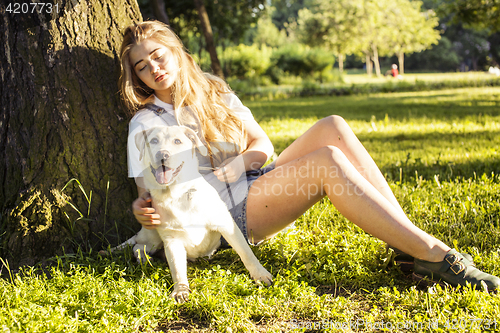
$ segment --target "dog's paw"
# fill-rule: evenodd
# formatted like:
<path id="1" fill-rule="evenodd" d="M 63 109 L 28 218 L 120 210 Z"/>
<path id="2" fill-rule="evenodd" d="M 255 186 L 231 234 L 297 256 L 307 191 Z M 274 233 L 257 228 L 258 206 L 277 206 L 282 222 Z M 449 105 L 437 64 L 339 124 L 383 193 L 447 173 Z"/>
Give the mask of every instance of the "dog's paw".
<path id="1" fill-rule="evenodd" d="M 268 286 L 272 285 L 273 280 L 273 276 L 263 267 L 260 268 L 262 269 L 258 269 L 255 273 L 254 271 L 251 275 L 255 282 L 256 281 L 261 282 L 267 285 Z"/>
<path id="2" fill-rule="evenodd" d="M 172 298 L 176 300 L 176 302 L 181 304 L 187 301 L 188 301 L 190 292 L 191 292 L 188 285 L 184 284 L 180 283 L 182 284 L 177 284 L 174 286 L 174 290 L 170 296 Z"/>

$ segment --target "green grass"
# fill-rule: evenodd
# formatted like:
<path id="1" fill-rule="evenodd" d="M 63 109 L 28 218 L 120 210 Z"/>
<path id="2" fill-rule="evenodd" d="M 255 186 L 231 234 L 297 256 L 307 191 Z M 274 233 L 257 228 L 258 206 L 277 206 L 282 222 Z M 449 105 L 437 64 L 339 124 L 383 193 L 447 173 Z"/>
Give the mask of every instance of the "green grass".
<path id="1" fill-rule="evenodd" d="M 294 226 L 254 250 L 258 258 L 275 277 L 274 285 L 268 288 L 253 283 L 238 257 L 232 250 L 219 251 L 211 260 L 201 259 L 189 265 L 188 275 L 193 292 L 188 303 L 179 306 L 168 298 L 173 285 L 167 263 L 159 261 L 141 266 L 134 261 L 130 252 L 118 253 L 111 258 L 102 258 L 96 252 L 75 254 L 55 259 L 45 268 L 26 268 L 14 275 L 3 268 L 0 283 L 0 332 L 120 332 L 189 331 L 263 332 L 274 331 L 319 331 L 321 321 L 335 333 L 351 322 L 350 331 L 376 332 L 383 325 L 399 332 L 463 332 L 500 331 L 500 296 L 469 289 L 458 290 L 436 287 L 421 289 L 396 268 L 384 267 L 385 245 L 344 219 L 327 200 L 322 200 L 297 220 Z M 464 89 L 332 97 L 318 97 L 246 103 L 272 139 L 278 153 L 317 120 L 331 114 L 339 114 L 347 120 L 387 177 L 393 190 L 414 223 L 457 249 L 472 254 L 478 268 L 500 276 L 500 155 L 500 88 L 468 88 Z"/>
<path id="2" fill-rule="evenodd" d="M 485 72 L 456 72 L 454 73 L 406 73 L 402 76 L 403 80 L 408 82 L 423 81 L 428 82 L 451 81 L 463 80 L 476 81 L 491 77 L 491 75 Z M 378 77 L 374 74 L 370 77 L 365 73 L 359 73 L 357 74 L 350 74 L 344 75 L 344 82 L 347 84 L 364 84 L 383 83 L 389 81 L 398 81 L 390 76 L 384 76 Z"/>
<path id="3" fill-rule="evenodd" d="M 315 80 L 298 78 L 298 82 L 286 85 L 255 86 L 252 82 L 241 81 L 234 84 L 233 88 L 243 99 L 252 100 L 266 100 L 270 101 L 278 99 L 282 99 L 300 96 L 343 96 L 378 93 L 397 92 L 428 91 L 449 89 L 500 86 L 500 78 L 485 72 L 468 72 L 466 73 L 428 73 L 406 74 L 400 79 L 395 79 L 390 76 L 369 76 L 365 74 L 344 74 L 341 81 L 319 83 Z"/>

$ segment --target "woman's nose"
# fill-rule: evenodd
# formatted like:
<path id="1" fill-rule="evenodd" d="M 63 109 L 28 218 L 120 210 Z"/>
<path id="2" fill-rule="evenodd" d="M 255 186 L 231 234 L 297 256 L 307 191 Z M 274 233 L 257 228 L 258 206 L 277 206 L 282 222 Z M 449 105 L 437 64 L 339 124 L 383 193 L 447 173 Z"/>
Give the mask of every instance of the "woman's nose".
<path id="1" fill-rule="evenodd" d="M 159 70 L 159 66 L 154 64 L 151 64 L 151 74 L 153 74 L 155 73 Z"/>

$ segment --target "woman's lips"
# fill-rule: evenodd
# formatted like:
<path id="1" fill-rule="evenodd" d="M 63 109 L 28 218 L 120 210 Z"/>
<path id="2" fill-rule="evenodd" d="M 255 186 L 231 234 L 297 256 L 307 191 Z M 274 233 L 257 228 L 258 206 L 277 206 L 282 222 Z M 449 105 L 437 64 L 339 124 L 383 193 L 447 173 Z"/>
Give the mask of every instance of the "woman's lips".
<path id="1" fill-rule="evenodd" d="M 167 74 L 161 74 L 163 75 L 159 75 L 155 78 L 155 82 L 160 82 L 164 80 L 166 78 Z"/>

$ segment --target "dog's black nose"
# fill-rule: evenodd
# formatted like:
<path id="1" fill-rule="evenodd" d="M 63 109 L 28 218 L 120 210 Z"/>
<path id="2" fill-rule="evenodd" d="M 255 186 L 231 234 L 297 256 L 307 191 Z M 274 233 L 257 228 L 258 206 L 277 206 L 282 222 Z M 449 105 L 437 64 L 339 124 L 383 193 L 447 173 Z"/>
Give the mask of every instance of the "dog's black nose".
<path id="1" fill-rule="evenodd" d="M 169 157 L 170 156 L 168 151 L 167 151 L 161 150 L 163 151 L 158 151 L 156 155 L 156 160 L 159 161 L 166 161 Z"/>

